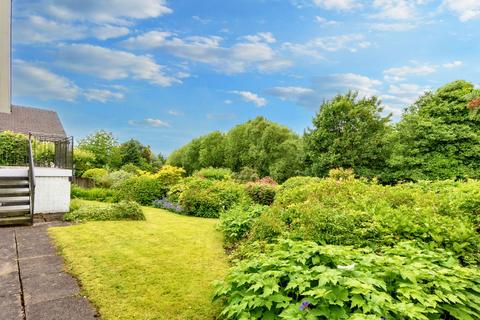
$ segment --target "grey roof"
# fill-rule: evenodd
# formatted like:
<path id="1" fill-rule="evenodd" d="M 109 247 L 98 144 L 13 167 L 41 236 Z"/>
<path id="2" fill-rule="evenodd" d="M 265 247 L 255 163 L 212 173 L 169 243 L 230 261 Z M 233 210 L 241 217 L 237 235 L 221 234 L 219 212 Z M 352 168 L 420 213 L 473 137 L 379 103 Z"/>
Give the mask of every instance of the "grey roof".
<path id="1" fill-rule="evenodd" d="M 41 136 L 58 137 L 67 137 L 59 117 L 55 111 L 48 110 L 29 107 L 17 106 L 12 106 L 11 113 L 0 113 L 0 131 L 12 131 L 18 133 L 22 133 L 26 134 L 30 133 Z"/>

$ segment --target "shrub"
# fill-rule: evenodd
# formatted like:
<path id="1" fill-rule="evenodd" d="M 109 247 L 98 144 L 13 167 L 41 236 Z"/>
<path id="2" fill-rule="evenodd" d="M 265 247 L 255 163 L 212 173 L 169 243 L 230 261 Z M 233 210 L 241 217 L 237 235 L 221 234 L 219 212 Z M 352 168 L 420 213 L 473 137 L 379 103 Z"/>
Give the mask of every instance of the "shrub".
<path id="1" fill-rule="evenodd" d="M 170 201 L 166 198 L 164 198 L 162 199 L 156 200 L 152 203 L 153 207 L 167 210 L 173 212 L 177 213 L 181 213 L 183 212 L 183 208 L 179 205 Z"/>
<path id="2" fill-rule="evenodd" d="M 194 173 L 194 176 L 199 178 L 203 178 L 211 180 L 217 180 L 222 181 L 227 180 L 231 180 L 233 176 L 232 172 L 230 169 L 222 168 L 216 168 L 211 167 L 207 168 L 204 168 Z"/>
<path id="3" fill-rule="evenodd" d="M 143 205 L 151 205 L 154 200 L 161 199 L 166 197 L 168 191 L 168 187 L 158 179 L 152 176 L 148 175 L 144 175 L 142 176 L 135 176 L 128 179 L 121 184 L 118 188 L 118 195 L 119 199 L 126 200 L 135 201 Z"/>
<path id="4" fill-rule="evenodd" d="M 102 188 L 96 188 L 86 189 L 73 185 L 72 184 L 71 193 L 71 198 L 77 198 L 87 200 L 107 202 L 116 202 L 118 197 L 116 190 L 112 189 Z"/>
<path id="5" fill-rule="evenodd" d="M 131 163 L 127 163 L 121 167 L 121 170 L 137 175 L 140 169 L 140 168 L 135 165 Z"/>
<path id="6" fill-rule="evenodd" d="M 264 205 L 270 205 L 273 203 L 276 193 L 277 188 L 275 185 L 258 182 L 252 182 L 245 185 L 245 189 L 247 193 L 253 201 L 259 204 Z"/>
<path id="7" fill-rule="evenodd" d="M 0 165 L 24 165 L 28 160 L 28 139 L 26 135 L 21 134 L 17 134 L 10 131 L 5 131 L 0 133 Z"/>
<path id="8" fill-rule="evenodd" d="M 424 319 L 480 319 L 480 308 L 478 304 L 480 297 L 480 273 L 478 269 L 461 267 L 449 252 L 422 250 L 409 243 L 401 243 L 395 247 L 386 249 L 380 255 L 368 250 L 341 246 L 320 246 L 312 242 L 283 240 L 279 243 L 267 246 L 264 253 L 254 252 L 231 270 L 224 283 L 217 284 L 215 298 L 224 300 L 224 308 L 220 316 L 226 319 Z"/>
<path id="9" fill-rule="evenodd" d="M 76 148 L 73 153 L 74 157 L 75 171 L 75 175 L 78 177 L 82 177 L 83 173 L 86 171 L 95 167 L 94 163 L 96 162 L 95 154 L 89 151 L 83 149 L 77 148 Z"/>
<path id="10" fill-rule="evenodd" d="M 234 205 L 248 199 L 243 186 L 232 181 L 223 181 L 195 178 L 193 178 L 186 181 L 178 198 L 180 206 L 184 209 L 185 214 L 202 217 L 213 218 L 218 218 L 221 212 L 230 208 Z"/>
<path id="11" fill-rule="evenodd" d="M 250 231 L 253 221 L 261 215 L 261 213 L 268 207 L 256 204 L 248 204 L 243 203 L 235 206 L 220 215 L 219 228 L 224 235 L 224 241 L 230 245 L 235 243 L 246 237 Z"/>
<path id="12" fill-rule="evenodd" d="M 130 220 L 145 220 L 145 217 L 141 208 L 137 203 L 129 201 L 121 201 L 121 202 L 113 204 L 87 205 L 82 206 L 78 209 L 68 213 L 63 217 L 67 221 L 107 221 Z"/>
<path id="13" fill-rule="evenodd" d="M 180 168 L 168 165 L 165 165 L 153 176 L 157 179 L 161 181 L 164 185 L 169 186 L 175 185 L 177 183 L 185 176 L 186 172 L 183 168 Z"/>
<path id="14" fill-rule="evenodd" d="M 259 175 L 257 171 L 253 168 L 247 167 L 243 167 L 240 172 L 236 173 L 234 176 L 236 181 L 240 183 L 244 183 L 257 181 L 259 179 Z"/>
<path id="15" fill-rule="evenodd" d="M 303 240 L 311 240 L 321 244 L 350 245 L 357 247 L 371 247 L 392 246 L 400 241 L 415 240 L 436 247 L 452 250 L 464 264 L 480 263 L 480 236 L 476 231 L 475 221 L 469 214 L 459 211 L 460 204 L 453 205 L 446 195 L 441 196 L 430 191 L 425 191 L 412 185 L 384 186 L 359 180 L 338 180 L 330 178 L 314 182 L 300 184 L 294 187 L 290 184 L 281 187 L 276 196 L 271 209 L 264 212 L 260 218 L 255 221 L 252 232 L 252 239 L 271 240 L 275 237 L 284 237 Z M 455 198 L 460 199 L 463 193 L 457 190 Z"/>
<path id="16" fill-rule="evenodd" d="M 82 178 L 86 178 L 91 179 L 93 180 L 96 186 L 99 186 L 110 187 L 109 183 L 108 185 L 108 177 L 109 173 L 107 169 L 101 168 L 92 168 L 94 169 L 89 169 L 85 171 L 82 175 Z"/>
<path id="17" fill-rule="evenodd" d="M 107 176 L 108 183 L 113 189 L 120 187 L 122 183 L 123 183 L 130 178 L 134 176 L 134 174 L 127 171 L 121 170 L 120 170 L 109 173 L 108 178 Z"/>

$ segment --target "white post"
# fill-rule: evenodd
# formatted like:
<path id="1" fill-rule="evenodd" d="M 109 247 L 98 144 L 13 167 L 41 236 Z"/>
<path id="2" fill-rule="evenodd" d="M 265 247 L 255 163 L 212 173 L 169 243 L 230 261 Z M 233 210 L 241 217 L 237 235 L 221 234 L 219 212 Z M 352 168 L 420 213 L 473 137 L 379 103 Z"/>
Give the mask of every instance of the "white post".
<path id="1" fill-rule="evenodd" d="M 11 32 L 12 10 L 12 0 L 0 0 L 0 112 L 5 113 L 11 113 Z"/>

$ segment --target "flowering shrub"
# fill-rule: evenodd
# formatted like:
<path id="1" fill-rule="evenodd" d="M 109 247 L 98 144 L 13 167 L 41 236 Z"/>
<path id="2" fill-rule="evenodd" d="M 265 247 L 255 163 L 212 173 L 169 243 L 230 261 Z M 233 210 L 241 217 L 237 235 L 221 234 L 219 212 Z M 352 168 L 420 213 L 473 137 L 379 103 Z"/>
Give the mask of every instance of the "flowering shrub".
<path id="1" fill-rule="evenodd" d="M 181 213 L 183 212 L 183 208 L 179 205 L 171 202 L 166 198 L 162 198 L 164 199 L 155 200 L 152 204 L 152 206 L 158 208 L 163 209 L 177 213 Z"/>
<path id="2" fill-rule="evenodd" d="M 247 193 L 253 201 L 259 204 L 264 205 L 271 205 L 273 202 L 276 194 L 277 186 L 269 183 L 264 183 L 261 179 L 257 182 L 253 182 L 245 184 L 245 189 Z"/>
<path id="3" fill-rule="evenodd" d="M 312 242 L 283 240 L 276 244 L 267 245 L 263 253 L 255 251 L 231 270 L 225 281 L 217 284 L 215 298 L 224 300 L 224 308 L 220 316 L 226 319 L 321 319 L 327 320 L 354 319 L 480 319 L 480 309 L 478 302 L 480 298 L 480 273 L 478 269 L 461 267 L 451 254 L 442 250 L 436 251 L 422 250 L 407 242 L 401 243 L 378 254 L 366 249 L 354 249 L 342 246 L 321 246 Z"/>
<path id="4" fill-rule="evenodd" d="M 247 236 L 251 228 L 253 221 L 260 216 L 262 212 L 266 210 L 266 206 L 255 204 L 243 203 L 235 206 L 220 215 L 219 228 L 224 235 L 224 240 L 226 244 L 231 245 L 239 241 Z"/>

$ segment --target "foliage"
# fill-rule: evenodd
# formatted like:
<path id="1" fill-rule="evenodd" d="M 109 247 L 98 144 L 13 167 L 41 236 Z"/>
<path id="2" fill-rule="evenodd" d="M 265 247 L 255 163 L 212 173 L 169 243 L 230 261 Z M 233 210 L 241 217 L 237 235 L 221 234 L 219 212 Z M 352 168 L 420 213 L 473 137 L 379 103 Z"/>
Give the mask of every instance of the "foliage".
<path id="1" fill-rule="evenodd" d="M 140 168 L 135 165 L 131 163 L 127 163 L 121 167 L 121 170 L 125 171 L 132 174 L 137 175 L 140 169 Z"/>
<path id="2" fill-rule="evenodd" d="M 145 217 L 141 208 L 137 203 L 129 201 L 120 201 L 122 202 L 111 204 L 85 205 L 64 215 L 64 220 L 69 221 L 108 221 L 131 220 L 145 220 Z"/>
<path id="3" fill-rule="evenodd" d="M 169 186 L 175 185 L 177 183 L 183 178 L 186 173 L 184 169 L 168 165 L 165 165 L 160 168 L 160 170 L 153 176 L 157 179 L 161 181 L 164 185 Z"/>
<path id="4" fill-rule="evenodd" d="M 119 144 L 111 132 L 101 130 L 92 134 L 81 140 L 78 145 L 78 149 L 89 152 L 94 155 L 95 158 L 92 164 L 96 167 L 104 167 L 109 163 L 112 152 L 114 148 Z"/>
<path id="5" fill-rule="evenodd" d="M 221 309 L 221 303 L 212 303 L 211 299 L 213 292 L 212 282 L 223 278 L 228 268 L 227 258 L 223 249 L 220 233 L 215 230 L 216 220 L 189 217 L 170 213 L 163 210 L 148 207 L 143 209 L 147 220 L 135 222 L 128 221 L 94 222 L 52 228 L 48 230 L 64 259 L 68 269 L 82 283 L 82 292 L 97 308 L 102 320 L 130 320 L 134 319 L 179 320 L 183 319 L 196 320 L 215 319 Z"/>
<path id="6" fill-rule="evenodd" d="M 253 168 L 261 176 L 269 175 L 279 181 L 283 181 L 289 177 L 299 173 L 302 169 L 302 162 L 303 146 L 300 138 L 286 127 L 268 121 L 264 118 L 259 117 L 244 124 L 236 126 L 224 135 L 218 132 L 214 132 L 209 135 L 197 138 L 172 153 L 167 162 L 172 165 L 184 167 L 189 174 L 206 167 L 225 167 L 236 173 L 245 167 Z"/>
<path id="7" fill-rule="evenodd" d="M 135 176 L 128 179 L 123 182 L 118 188 L 118 195 L 119 199 L 126 200 L 136 201 L 142 205 L 151 205 L 154 200 L 161 199 L 166 197 L 168 190 L 168 186 L 164 184 L 161 180 L 157 179 L 153 176 L 147 175 L 141 176 Z"/>
<path id="8" fill-rule="evenodd" d="M 441 193 L 423 190 L 413 185 L 384 186 L 355 179 L 343 180 L 328 178 L 315 182 L 290 187 L 292 182 L 287 181 L 278 191 L 272 208 L 263 213 L 255 222 L 252 232 L 252 239 L 270 240 L 276 237 L 282 237 L 314 241 L 320 244 L 351 245 L 358 247 L 369 247 L 392 246 L 402 240 L 415 240 L 433 247 L 444 248 L 454 252 L 464 264 L 480 263 L 480 235 L 476 231 L 477 225 L 473 217 L 474 213 L 464 213 L 473 209 L 478 210 L 480 202 L 479 195 L 468 188 L 461 189 L 449 188 Z M 460 199 L 458 204 L 451 203 L 454 198 Z M 464 207 L 463 212 L 457 208 Z M 464 206 L 470 202 L 471 206 Z"/>
<path id="9" fill-rule="evenodd" d="M 214 180 L 231 180 L 233 176 L 233 175 L 231 170 L 226 168 L 216 168 L 210 167 L 208 168 L 204 168 L 200 170 L 195 172 L 194 176 L 196 177 Z"/>
<path id="10" fill-rule="evenodd" d="M 95 168 L 95 155 L 90 151 L 84 150 L 79 148 L 75 148 L 73 153 L 74 157 L 75 174 L 77 177 L 81 177 L 85 171 Z"/>
<path id="11" fill-rule="evenodd" d="M 123 170 L 120 170 L 109 173 L 105 180 L 106 180 L 107 185 L 108 185 L 115 189 L 120 187 L 125 181 L 134 176 L 134 174 Z"/>
<path id="12" fill-rule="evenodd" d="M 321 319 L 327 320 L 352 319 L 478 319 L 480 315 L 480 274 L 479 270 L 462 267 L 448 252 L 423 250 L 417 248 L 410 243 L 402 243 L 379 254 L 363 249 L 339 246 L 320 246 L 311 242 L 296 242 L 285 240 L 277 244 L 267 246 L 264 253 L 253 252 L 248 259 L 238 263 L 230 272 L 225 282 L 217 287 L 216 298 L 223 298 L 226 304 L 221 316 L 227 319 Z"/>
<path id="13" fill-rule="evenodd" d="M 183 212 L 183 208 L 179 205 L 170 201 L 166 198 L 162 198 L 164 199 L 155 200 L 152 204 L 152 206 L 156 208 L 163 209 L 173 212 L 177 213 L 181 213 Z"/>
<path id="14" fill-rule="evenodd" d="M 261 215 L 261 213 L 265 211 L 266 207 L 258 204 L 242 203 L 234 206 L 220 215 L 219 228 L 224 233 L 224 240 L 227 245 L 232 245 L 246 237 L 250 231 L 253 221 Z"/>
<path id="15" fill-rule="evenodd" d="M 386 117 L 381 116 L 382 109 L 379 99 L 375 97 L 369 98 L 359 98 L 358 93 L 350 92 L 344 95 L 338 95 L 331 100 L 323 103 L 313 122 L 313 128 L 308 129 L 304 136 L 306 147 L 307 161 L 311 174 L 318 176 L 326 176 L 329 170 L 340 167 L 347 168 L 353 168 L 360 176 L 373 177 L 380 174 L 386 166 L 389 154 L 386 138 L 389 128 L 390 116 Z"/>
<path id="16" fill-rule="evenodd" d="M 248 167 L 243 167 L 240 171 L 234 175 L 236 181 L 240 182 L 241 183 L 253 182 L 259 179 L 260 178 L 257 171 L 255 169 Z"/>
<path id="17" fill-rule="evenodd" d="M 26 135 L 21 134 L 17 134 L 10 131 L 4 131 L 0 133 L 0 165 L 23 165 L 28 163 L 28 139 Z"/>
<path id="18" fill-rule="evenodd" d="M 109 174 L 108 170 L 101 168 L 94 168 L 86 170 L 82 175 L 82 178 L 87 178 L 93 180 L 96 186 L 98 186 L 109 187 L 108 178 Z"/>
<path id="19" fill-rule="evenodd" d="M 421 97 L 411 106 L 407 110 L 398 124 L 392 142 L 394 146 L 393 153 L 390 162 L 393 172 L 389 180 L 408 180 L 415 181 L 428 179 L 430 180 L 464 178 L 480 178 L 480 117 L 471 116 L 473 111 L 468 108 L 469 101 L 466 97 L 477 92 L 472 84 L 464 81 L 455 81 L 444 86 L 432 93 L 428 93 Z"/>
<path id="20" fill-rule="evenodd" d="M 272 204 L 276 195 L 277 187 L 275 184 L 265 183 L 264 181 L 258 180 L 260 181 L 247 183 L 245 186 L 245 189 L 250 198 L 256 203 L 263 205 L 267 205 L 268 206 Z"/>
<path id="21" fill-rule="evenodd" d="M 92 200 L 106 202 L 116 202 L 118 198 L 116 190 L 108 188 L 96 188 L 86 189 L 79 187 L 75 185 L 72 185 L 71 190 L 71 197 L 81 199 L 88 200 Z"/>
<path id="22" fill-rule="evenodd" d="M 115 147 L 112 151 L 111 159 L 109 164 L 113 168 L 117 169 L 121 168 L 126 171 L 134 171 L 132 165 L 142 170 L 145 170 L 151 172 L 156 172 L 164 164 L 164 158 L 160 154 L 160 157 L 154 154 L 151 150 L 150 146 L 146 146 L 134 139 L 131 139 Z M 126 165 L 130 165 L 126 169 L 122 168 Z"/>
<path id="23" fill-rule="evenodd" d="M 245 192 L 243 186 L 232 181 L 223 181 L 204 179 L 194 177 L 186 180 L 178 197 L 179 204 L 184 210 L 185 214 L 201 217 L 213 218 L 217 218 L 223 210 L 227 210 L 234 205 L 243 201 L 246 201 L 248 197 Z"/>

